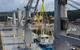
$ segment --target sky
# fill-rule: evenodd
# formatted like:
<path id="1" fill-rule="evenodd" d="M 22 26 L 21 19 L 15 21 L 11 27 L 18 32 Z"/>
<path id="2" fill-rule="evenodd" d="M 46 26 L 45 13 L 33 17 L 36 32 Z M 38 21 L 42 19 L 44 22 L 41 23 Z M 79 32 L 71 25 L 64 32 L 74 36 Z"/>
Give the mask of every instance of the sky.
<path id="1" fill-rule="evenodd" d="M 68 1 L 68 2 L 67 6 L 66 6 L 68 10 L 71 10 L 80 9 L 80 4 L 80 0 L 73 0 L 69 1 L 69 0 Z M 74 5 L 72 6 L 68 5 L 70 4 Z M 77 3 L 72 2 L 70 1 L 74 1 Z M 79 5 L 75 4 L 78 3 Z M 76 8 L 75 9 L 75 7 L 76 7 Z"/>
<path id="2" fill-rule="evenodd" d="M 0 0 L 0 12 L 5 11 L 9 11 L 16 10 L 18 8 L 22 8 L 27 4 L 28 0 Z M 45 0 L 45 3 L 46 11 L 53 11 L 54 9 L 54 0 L 46 0 L 48 1 Z M 38 7 L 39 12 L 41 8 L 42 1 L 40 0 Z M 70 9 L 76 9 L 68 5 L 67 8 Z M 80 3 L 80 0 L 73 0 L 76 1 L 78 3 Z M 36 2 L 36 0 L 34 0 L 33 5 L 34 6 Z M 70 3 L 78 7 L 80 7 L 70 2 L 68 3 Z"/>
<path id="3" fill-rule="evenodd" d="M 27 2 L 26 0 L 0 0 L 0 11 L 11 11 L 16 9 L 17 8 L 21 8 L 25 6 Z"/>

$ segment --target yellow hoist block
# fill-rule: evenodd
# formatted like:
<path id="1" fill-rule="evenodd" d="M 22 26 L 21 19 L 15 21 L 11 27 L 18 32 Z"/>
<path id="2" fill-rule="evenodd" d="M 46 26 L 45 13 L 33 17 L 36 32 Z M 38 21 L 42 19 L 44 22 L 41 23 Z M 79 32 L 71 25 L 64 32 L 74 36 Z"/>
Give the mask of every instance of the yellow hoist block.
<path id="1" fill-rule="evenodd" d="M 41 20 L 43 19 L 43 16 L 36 16 L 35 15 L 34 20 L 38 20 L 36 21 Z"/>
<path id="2" fill-rule="evenodd" d="M 39 23 L 42 19 L 43 21 L 43 16 L 37 16 L 39 17 L 35 16 L 34 19 L 34 21 Z"/>
<path id="3" fill-rule="evenodd" d="M 39 16 L 39 20 L 43 20 L 43 16 Z"/>

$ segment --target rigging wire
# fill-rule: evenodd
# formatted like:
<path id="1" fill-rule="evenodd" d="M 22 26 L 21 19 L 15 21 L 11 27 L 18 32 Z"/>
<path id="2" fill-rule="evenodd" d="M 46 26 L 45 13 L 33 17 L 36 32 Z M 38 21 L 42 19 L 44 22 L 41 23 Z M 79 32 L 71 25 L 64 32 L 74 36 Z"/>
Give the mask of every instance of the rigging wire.
<path id="1" fill-rule="evenodd" d="M 69 3 L 67 4 L 76 9 L 80 9 L 79 8 Z"/>
<path id="2" fill-rule="evenodd" d="M 80 8 L 79 8 L 76 6 L 70 3 L 67 4 L 76 9 L 80 9 Z M 71 2 L 79 6 L 80 6 L 80 4 L 74 1 L 70 0 L 69 1 Z"/>
<path id="3" fill-rule="evenodd" d="M 70 1 L 72 2 L 79 6 L 80 6 L 80 4 L 75 1 L 71 0 Z"/>
<path id="4" fill-rule="evenodd" d="M 34 11 L 35 12 L 37 8 L 39 1 L 40 0 L 37 0 Z"/>

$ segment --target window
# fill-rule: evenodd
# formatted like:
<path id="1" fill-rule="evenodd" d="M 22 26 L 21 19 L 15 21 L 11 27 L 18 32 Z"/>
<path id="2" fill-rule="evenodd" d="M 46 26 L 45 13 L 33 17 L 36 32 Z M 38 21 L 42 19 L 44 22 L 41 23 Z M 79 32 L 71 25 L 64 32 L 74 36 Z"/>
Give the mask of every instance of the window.
<path id="1" fill-rule="evenodd" d="M 7 16 L 0 16 L 0 22 L 6 22 L 7 20 Z"/>

